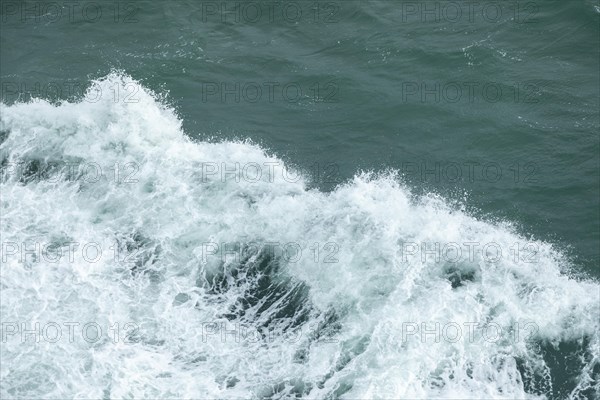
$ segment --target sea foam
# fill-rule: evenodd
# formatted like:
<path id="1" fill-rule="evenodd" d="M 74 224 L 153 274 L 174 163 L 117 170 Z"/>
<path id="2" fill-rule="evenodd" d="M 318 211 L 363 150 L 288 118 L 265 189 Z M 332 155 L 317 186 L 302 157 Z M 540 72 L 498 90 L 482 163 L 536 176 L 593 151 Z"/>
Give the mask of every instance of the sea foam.
<path id="1" fill-rule="evenodd" d="M 434 195 L 414 196 L 394 173 L 360 174 L 328 193 L 308 188 L 308 177 L 299 176 L 281 161 L 250 142 L 197 142 L 185 136 L 177 114 L 154 94 L 123 73 L 115 73 L 94 82 L 84 100 L 54 104 L 41 100 L 1 106 L 0 135 L 2 244 L 1 293 L 2 342 L 1 391 L 3 398 L 351 398 L 575 398 L 595 396 L 599 390 L 599 282 L 574 276 L 575 267 L 553 244 L 525 237 L 509 224 L 478 219 Z M 111 96 L 116 86 L 125 93 L 133 84 L 140 88 L 131 102 Z M 572 359 L 557 362 L 553 354 L 573 353 Z"/>

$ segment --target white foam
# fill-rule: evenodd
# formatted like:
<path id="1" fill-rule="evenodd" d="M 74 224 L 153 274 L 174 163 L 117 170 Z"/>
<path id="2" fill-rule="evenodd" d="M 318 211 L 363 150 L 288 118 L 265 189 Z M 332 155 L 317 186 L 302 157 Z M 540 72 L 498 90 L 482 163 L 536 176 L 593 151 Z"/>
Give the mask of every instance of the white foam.
<path id="1" fill-rule="evenodd" d="M 30 160 L 100 166 L 103 176 L 98 182 L 63 179 L 20 182 L 17 171 L 2 178 L 2 243 L 96 243 L 104 252 L 97 262 L 62 257 L 59 262 L 23 260 L 9 255 L 1 271 L 2 323 L 95 322 L 104 329 L 129 322 L 139 327 L 134 343 L 113 342 L 107 336 L 93 344 L 83 340 L 31 343 L 10 334 L 2 344 L 2 396 L 7 397 L 79 398 L 242 398 L 299 393 L 308 398 L 536 398 L 527 393 L 516 361 L 542 372 L 546 367 L 537 344 L 588 340 L 586 360 L 573 396 L 593 382 L 592 369 L 599 361 L 599 283 L 567 275 L 573 267 L 551 244 L 522 237 L 508 224 L 481 221 L 433 196 L 415 198 L 393 174 L 362 174 L 328 194 L 306 188 L 305 179 L 288 180 L 283 162 L 252 143 L 229 142 L 215 143 L 195 142 L 185 137 L 176 114 L 143 87 L 132 104 L 104 95 L 97 101 L 55 104 L 40 101 L 1 107 L 0 130 L 10 132 L 0 147 L 0 157 L 9 165 Z M 252 285 L 250 279 L 218 295 L 201 283 L 233 265 L 212 257 L 206 260 L 206 243 L 249 242 L 299 243 L 303 251 L 299 261 L 283 263 L 276 280 L 307 288 L 308 319 L 295 327 L 302 334 L 294 340 L 277 335 L 257 341 L 207 335 L 205 322 L 222 322 L 231 330 L 236 324 L 223 316 Z M 406 245 L 455 243 L 465 251 L 469 243 L 492 244 L 503 251 L 497 260 L 480 252 L 453 264 Z M 439 342 L 422 337 L 421 322 L 434 326 L 438 321 L 443 327 L 493 323 L 503 329 L 499 340 L 486 340 L 480 329 L 455 341 L 443 336 Z M 137 236 L 138 246 L 156 261 L 138 265 L 137 273 L 112 257 L 110 250 L 116 240 Z M 263 173 L 259 181 L 221 179 L 220 173 L 206 174 L 205 165 L 262 165 Z M 96 90 L 109 94 L 115 86 L 140 85 L 126 75 L 115 73 L 94 83 Z M 139 165 L 132 182 L 114 181 L 114 166 Z M 329 314 L 338 318 L 330 332 L 315 338 L 315 324 L 324 322 Z M 530 245 L 538 253 L 535 262 L 523 261 Z M 520 246 L 520 257 L 514 257 L 515 245 Z M 417 326 L 420 330 L 407 335 L 407 329 Z M 517 326 L 524 330 L 517 335 L 510 330 Z M 451 284 L 452 279 L 462 273 L 465 277 Z M 267 321 L 258 313 L 255 321 Z"/>

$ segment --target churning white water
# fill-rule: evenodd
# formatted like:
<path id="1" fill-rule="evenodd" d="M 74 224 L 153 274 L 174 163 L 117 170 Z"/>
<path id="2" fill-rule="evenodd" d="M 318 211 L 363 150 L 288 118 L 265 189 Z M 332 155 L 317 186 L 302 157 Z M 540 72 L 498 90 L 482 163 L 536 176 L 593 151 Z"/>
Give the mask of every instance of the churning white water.
<path id="1" fill-rule="evenodd" d="M 125 94 L 135 81 L 126 75 L 115 73 L 95 82 L 84 100 L 54 104 L 39 100 L 1 107 L 0 133 L 2 266 L 0 271 L 2 336 L 1 395 L 7 398 L 320 398 L 508 398 L 580 397 L 599 392 L 599 282 L 575 277 L 568 259 L 549 243 L 522 237 L 509 223 L 485 222 L 435 196 L 415 197 L 393 173 L 360 175 L 329 193 L 307 188 L 306 179 L 254 144 L 237 142 L 195 142 L 184 135 L 177 114 L 149 90 L 141 88 L 133 101 L 118 101 L 110 94 L 119 87 Z M 552 350 L 572 347 L 573 361 L 562 370 L 553 363 Z M 555 384 L 569 379 L 569 383 L 561 389 Z"/>

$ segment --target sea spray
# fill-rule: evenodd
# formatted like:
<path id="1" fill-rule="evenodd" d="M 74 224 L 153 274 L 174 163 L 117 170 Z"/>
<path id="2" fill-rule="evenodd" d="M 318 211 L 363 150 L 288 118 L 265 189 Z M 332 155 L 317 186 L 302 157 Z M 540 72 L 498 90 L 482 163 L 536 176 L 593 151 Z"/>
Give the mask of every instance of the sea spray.
<path id="1" fill-rule="evenodd" d="M 416 196 L 392 173 L 363 173 L 328 193 L 308 188 L 308 178 L 293 179 L 282 161 L 249 142 L 196 142 L 186 137 L 175 112 L 128 75 L 114 73 L 92 83 L 91 92 L 79 101 L 53 104 L 40 100 L 1 106 L 1 238 L 2 396 L 41 398 L 429 398 L 524 398 L 593 397 L 599 391 L 599 283 L 569 275 L 570 261 L 550 243 L 524 237 L 508 225 L 481 220 L 435 196 Z M 268 165 L 274 173 L 238 176 L 216 173 L 209 166 L 225 165 Z M 133 84 L 140 87 L 133 102 L 108 96 L 116 86 L 124 91 Z M 554 349 L 567 349 L 575 356 L 561 364 L 553 358 Z"/>

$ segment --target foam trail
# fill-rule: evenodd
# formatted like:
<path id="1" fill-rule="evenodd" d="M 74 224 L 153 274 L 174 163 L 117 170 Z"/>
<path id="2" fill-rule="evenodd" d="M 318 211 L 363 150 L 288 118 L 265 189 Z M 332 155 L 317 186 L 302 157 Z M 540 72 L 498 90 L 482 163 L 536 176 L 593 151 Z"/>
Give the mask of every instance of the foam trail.
<path id="1" fill-rule="evenodd" d="M 54 104 L 39 100 L 1 107 L 0 135 L 2 238 L 1 301 L 2 339 L 1 394 L 7 398 L 351 398 L 591 398 L 599 392 L 599 282 L 572 276 L 569 260 L 549 243 L 523 238 L 510 224 L 482 221 L 434 196 L 416 197 L 392 174 L 361 174 L 330 193 L 307 189 L 306 181 L 258 146 L 244 142 L 196 143 L 185 136 L 176 113 L 143 87 L 133 102 L 113 101 L 114 85 L 124 89 L 139 84 L 124 74 L 114 73 L 95 82 L 84 100 Z M 30 330 L 37 321 L 46 331 L 38 343 L 22 340 L 21 322 Z M 93 321 L 104 330 L 99 340 L 82 340 L 82 325 Z M 567 348 L 574 355 L 570 365 L 555 364 L 551 355 Z M 82 255 L 82 247 L 91 243 L 102 253 Z M 52 322 L 62 326 L 62 337 L 53 342 L 54 334 Z M 74 259 L 64 256 L 75 241 Z M 34 244 L 47 245 L 45 254 L 35 250 Z M 74 340 L 70 339 L 67 323 L 73 322 Z M 456 252 L 440 255 L 435 246 Z M 56 262 L 47 254 L 63 254 Z M 35 253 L 21 255 L 23 247 Z"/>

